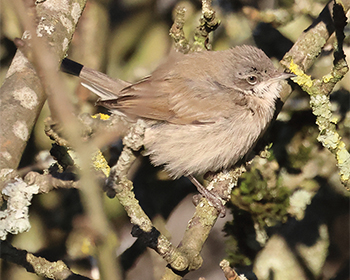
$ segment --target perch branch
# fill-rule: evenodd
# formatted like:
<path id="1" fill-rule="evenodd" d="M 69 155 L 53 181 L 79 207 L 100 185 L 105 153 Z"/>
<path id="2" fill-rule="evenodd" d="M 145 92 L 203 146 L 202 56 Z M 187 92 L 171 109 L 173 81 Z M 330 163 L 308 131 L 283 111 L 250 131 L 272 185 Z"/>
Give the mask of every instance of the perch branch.
<path id="1" fill-rule="evenodd" d="M 116 165 L 111 168 L 111 172 L 106 183 L 106 190 L 109 197 L 113 197 L 116 196 L 124 208 L 130 218 L 131 222 L 134 226 L 134 229 L 132 233 L 134 237 L 142 238 L 149 247 L 153 249 L 171 265 L 174 269 L 182 271 L 186 269 L 189 265 L 187 258 L 182 255 L 170 242 L 167 238 L 155 229 L 151 221 L 140 206 L 138 201 L 135 197 L 133 190 L 133 184 L 127 177 L 128 172 L 132 164 L 136 158 L 133 152 L 139 150 L 143 144 L 143 137 L 145 128 L 145 124 L 143 120 L 138 120 L 131 128 L 129 132 L 123 139 L 124 147 L 122 152 Z"/>

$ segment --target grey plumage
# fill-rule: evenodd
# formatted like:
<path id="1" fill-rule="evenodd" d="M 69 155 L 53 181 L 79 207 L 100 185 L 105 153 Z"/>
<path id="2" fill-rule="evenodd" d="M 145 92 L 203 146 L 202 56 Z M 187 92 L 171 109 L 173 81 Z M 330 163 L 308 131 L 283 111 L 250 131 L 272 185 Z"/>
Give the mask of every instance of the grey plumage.
<path id="1" fill-rule="evenodd" d="M 223 51 L 190 53 L 185 55 L 177 53 L 172 55 L 148 77 L 135 84 L 131 84 L 118 80 L 107 79 L 112 85 L 106 86 L 106 77 L 102 74 L 103 80 L 94 75 L 89 76 L 90 69 L 83 69 L 80 75 L 83 79 L 85 85 L 101 97 L 100 104 L 108 108 L 113 112 L 123 113 L 131 119 L 143 118 L 154 122 L 146 129 L 144 143 L 146 151 L 154 165 L 163 165 L 170 175 L 175 178 L 185 175 L 202 174 L 208 171 L 215 171 L 228 168 L 233 165 L 252 149 L 260 135 L 266 128 L 273 116 L 275 107 L 275 101 L 281 89 L 280 81 L 291 76 L 275 68 L 269 58 L 260 50 L 251 46 L 242 46 Z"/>

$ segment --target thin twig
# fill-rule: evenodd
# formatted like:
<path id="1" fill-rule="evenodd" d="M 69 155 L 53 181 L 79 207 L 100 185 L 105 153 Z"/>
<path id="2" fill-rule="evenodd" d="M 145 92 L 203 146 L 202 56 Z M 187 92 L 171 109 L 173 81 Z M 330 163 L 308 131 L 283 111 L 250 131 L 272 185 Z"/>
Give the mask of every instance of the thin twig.
<path id="1" fill-rule="evenodd" d="M 57 280 L 67 280 L 65 279 L 74 280 L 91 280 L 90 278 L 80 275 L 73 273 L 67 266 L 63 261 L 51 262 L 41 257 L 36 256 L 30 253 L 25 250 L 21 250 L 14 247 L 6 241 L 0 241 L 0 245 L 1 251 L 0 257 L 4 260 L 17 264 L 25 268 L 28 272 L 35 273 L 40 276 L 50 279 Z"/>
<path id="2" fill-rule="evenodd" d="M 200 20 L 200 24 L 196 29 L 194 37 L 194 41 L 193 45 L 191 49 L 193 51 L 210 50 L 211 46 L 209 42 L 209 34 L 217 29 L 220 24 L 220 20 L 216 17 L 216 13 L 214 9 L 212 8 L 211 4 L 211 0 L 202 0 L 202 16 Z"/>

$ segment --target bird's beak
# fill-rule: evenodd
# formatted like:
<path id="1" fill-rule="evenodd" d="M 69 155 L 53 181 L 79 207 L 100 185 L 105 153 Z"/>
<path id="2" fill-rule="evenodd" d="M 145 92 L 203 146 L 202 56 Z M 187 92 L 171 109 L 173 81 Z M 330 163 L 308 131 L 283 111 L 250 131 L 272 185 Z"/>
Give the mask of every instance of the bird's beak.
<path id="1" fill-rule="evenodd" d="M 279 82 L 279 81 L 288 79 L 289 78 L 295 77 L 298 76 L 292 73 L 289 73 L 283 72 L 270 79 L 269 80 L 268 82 L 271 83 Z"/>
<path id="2" fill-rule="evenodd" d="M 276 80 L 284 80 L 290 78 L 298 76 L 293 73 L 288 73 L 284 72 L 282 73 L 278 76 L 277 75 Z"/>

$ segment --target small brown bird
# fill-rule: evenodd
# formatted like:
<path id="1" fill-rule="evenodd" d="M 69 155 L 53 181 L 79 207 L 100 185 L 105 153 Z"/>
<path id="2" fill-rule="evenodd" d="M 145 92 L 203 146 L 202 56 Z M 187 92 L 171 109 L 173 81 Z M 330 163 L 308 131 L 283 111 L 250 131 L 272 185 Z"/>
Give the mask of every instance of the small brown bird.
<path id="1" fill-rule="evenodd" d="M 82 77 L 82 83 L 101 98 L 98 103 L 110 109 L 112 113 L 121 113 L 132 119 L 142 118 L 146 120 L 153 120 L 153 124 L 146 128 L 144 142 L 146 152 L 155 166 L 162 165 L 171 177 L 189 176 L 201 193 L 208 196 L 203 187 L 194 179 L 193 175 L 203 174 L 209 171 L 225 170 L 236 164 L 241 159 L 253 148 L 260 135 L 264 131 L 274 115 L 275 101 L 279 96 L 281 88 L 280 81 L 295 76 L 276 69 L 271 61 L 262 50 L 252 46 L 240 46 L 228 50 L 220 51 L 207 51 L 185 54 L 176 53 L 172 55 L 149 76 L 134 84 L 112 79 L 103 74 L 66 59 L 63 62 L 63 71 Z"/>

